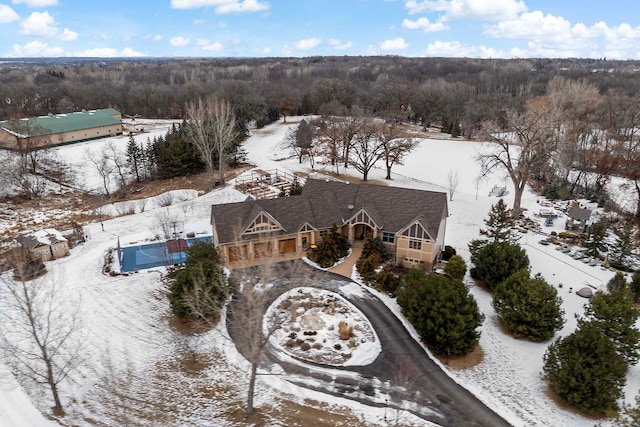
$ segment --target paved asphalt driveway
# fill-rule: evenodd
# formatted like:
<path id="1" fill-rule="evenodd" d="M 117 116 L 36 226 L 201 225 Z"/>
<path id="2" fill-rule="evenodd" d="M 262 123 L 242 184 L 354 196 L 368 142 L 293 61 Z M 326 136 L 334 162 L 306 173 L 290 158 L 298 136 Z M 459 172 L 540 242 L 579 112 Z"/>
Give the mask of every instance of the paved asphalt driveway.
<path id="1" fill-rule="evenodd" d="M 507 422 L 448 376 L 431 359 L 419 343 L 414 340 L 396 316 L 375 296 L 365 289 L 356 296 L 339 288 L 352 282 L 343 276 L 314 269 L 301 261 L 275 264 L 271 275 L 274 288 L 270 297 L 274 298 L 292 288 L 301 286 L 322 288 L 338 293 L 359 309 L 369 320 L 376 332 L 381 343 L 381 353 L 373 363 L 365 366 L 333 367 L 290 358 L 283 360 L 279 351 L 267 347 L 262 364 L 276 363 L 284 369 L 283 379 L 303 387 L 354 400 L 372 406 L 386 406 L 392 410 L 399 408 L 407 410 L 419 417 L 442 426 L 509 426 Z M 227 319 L 229 332 L 239 351 L 243 354 L 243 343 L 236 339 L 233 332 L 238 330 L 233 323 L 233 319 L 230 314 Z M 393 418 L 391 410 L 388 417 Z"/>

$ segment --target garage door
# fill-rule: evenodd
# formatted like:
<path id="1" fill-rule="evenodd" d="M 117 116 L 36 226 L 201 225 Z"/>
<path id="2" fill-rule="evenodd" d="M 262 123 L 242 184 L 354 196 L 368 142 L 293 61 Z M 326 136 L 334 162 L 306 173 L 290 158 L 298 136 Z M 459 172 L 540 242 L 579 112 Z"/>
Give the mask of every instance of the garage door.
<path id="1" fill-rule="evenodd" d="M 285 254 L 292 253 L 296 252 L 296 239 L 294 238 L 290 238 L 292 239 L 288 239 L 279 241 L 279 253 L 281 254 Z"/>
<path id="2" fill-rule="evenodd" d="M 246 260 L 247 256 L 247 247 L 246 245 L 242 245 L 240 246 L 235 246 L 229 247 L 228 254 L 229 258 L 229 262 L 234 262 Z"/>

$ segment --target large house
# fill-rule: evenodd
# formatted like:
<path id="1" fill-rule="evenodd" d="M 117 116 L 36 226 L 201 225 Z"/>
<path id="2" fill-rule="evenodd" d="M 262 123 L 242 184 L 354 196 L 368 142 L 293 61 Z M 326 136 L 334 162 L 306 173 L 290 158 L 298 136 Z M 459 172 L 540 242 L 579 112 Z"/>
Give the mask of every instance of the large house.
<path id="1" fill-rule="evenodd" d="M 52 114 L 38 117 L 4 121 L 0 122 L 0 147 L 17 150 L 30 150 L 55 145 L 67 144 L 122 134 L 122 128 L 121 113 L 114 109 L 109 109 L 92 110 L 62 114 Z"/>
<path id="2" fill-rule="evenodd" d="M 63 257 L 69 255 L 70 251 L 68 241 L 61 233 L 54 229 L 44 229 L 33 233 L 25 234 L 19 236 L 15 239 L 22 247 L 26 249 L 36 258 L 46 261 Z"/>
<path id="3" fill-rule="evenodd" d="M 367 184 L 352 184 L 340 182 L 307 179 L 301 196 L 286 197 L 267 200 L 249 199 L 243 202 L 213 205 L 211 219 L 214 242 L 230 268 L 304 257 L 312 244 L 316 244 L 334 225 L 352 243 L 367 237 L 380 238 L 393 255 L 395 264 L 406 267 L 415 267 L 430 271 L 439 258 L 443 248 L 448 211 L 446 193 Z"/>

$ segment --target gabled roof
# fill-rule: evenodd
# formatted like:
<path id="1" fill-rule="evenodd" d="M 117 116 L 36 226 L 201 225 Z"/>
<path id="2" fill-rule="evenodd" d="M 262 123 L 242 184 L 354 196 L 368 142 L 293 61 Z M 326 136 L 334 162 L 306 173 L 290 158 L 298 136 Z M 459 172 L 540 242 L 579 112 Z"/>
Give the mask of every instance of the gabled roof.
<path id="1" fill-rule="evenodd" d="M 395 233 L 415 221 L 419 221 L 429 234 L 436 236 L 442 218 L 448 215 L 446 193 L 368 184 L 348 184 L 340 182 L 307 179 L 302 195 L 266 200 L 248 200 L 244 202 L 213 205 L 211 222 L 217 232 L 219 242 L 224 243 L 251 238 L 242 234 L 260 211 L 268 212 L 289 233 L 297 232 L 307 222 L 316 229 L 329 228 L 335 224 L 341 226 L 363 208 L 374 222 L 386 232 Z"/>
<path id="2" fill-rule="evenodd" d="M 111 125 L 121 124 L 121 120 L 117 118 L 121 116 L 120 112 L 111 108 L 106 109 L 92 110 L 62 114 L 43 116 L 15 121 L 6 121 L 0 122 L 0 126 L 15 135 L 22 137 L 47 135 Z M 34 133 L 31 135 L 25 135 L 30 131 Z M 30 124 L 22 123 L 30 120 Z"/>
<path id="3" fill-rule="evenodd" d="M 568 212 L 568 216 L 574 220 L 585 221 L 589 220 L 591 215 L 591 211 L 587 209 L 583 209 L 578 207 L 570 207 Z"/>
<path id="4" fill-rule="evenodd" d="M 54 229 L 44 229 L 33 233 L 29 233 L 18 236 L 15 240 L 23 246 L 32 249 L 42 246 L 50 246 L 56 243 L 68 241 L 61 233 Z"/>

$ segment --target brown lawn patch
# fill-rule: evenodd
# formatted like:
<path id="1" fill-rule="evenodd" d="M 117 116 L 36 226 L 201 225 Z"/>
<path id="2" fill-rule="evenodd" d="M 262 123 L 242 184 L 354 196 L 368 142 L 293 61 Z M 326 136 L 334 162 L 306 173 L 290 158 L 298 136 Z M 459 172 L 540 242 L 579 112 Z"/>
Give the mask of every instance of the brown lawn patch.
<path id="1" fill-rule="evenodd" d="M 477 345 L 472 351 L 467 354 L 463 356 L 448 356 L 436 355 L 439 361 L 446 365 L 448 367 L 453 370 L 461 370 L 470 368 L 475 366 L 482 362 L 484 358 L 484 352 L 481 346 Z"/>

